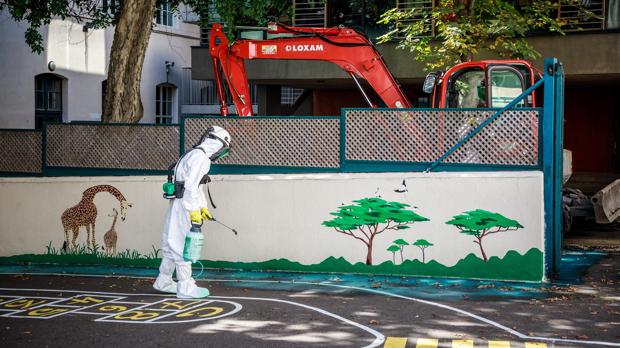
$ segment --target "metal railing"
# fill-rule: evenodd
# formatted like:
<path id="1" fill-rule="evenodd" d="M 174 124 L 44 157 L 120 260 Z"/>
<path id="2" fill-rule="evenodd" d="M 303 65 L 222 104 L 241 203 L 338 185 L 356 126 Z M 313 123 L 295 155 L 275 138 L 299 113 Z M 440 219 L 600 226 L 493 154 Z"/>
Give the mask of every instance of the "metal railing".
<path id="1" fill-rule="evenodd" d="M 605 30 L 606 8 L 605 0 L 581 0 L 579 6 L 575 6 L 567 4 L 561 4 L 558 9 L 558 18 L 567 22 L 567 24 L 563 26 L 563 30 L 568 32 L 575 31 L 584 31 Z"/>
<path id="2" fill-rule="evenodd" d="M 328 1 L 322 0 L 293 0 L 293 26 L 304 27 L 327 27 L 327 19 Z"/>
<path id="3" fill-rule="evenodd" d="M 214 82 L 210 80 L 192 80 L 191 75 L 191 68 L 183 68 L 182 85 L 182 96 L 181 100 L 183 105 L 219 105 L 219 100 Z M 250 90 L 252 97 L 252 104 L 257 104 L 257 89 L 256 85 L 250 83 Z M 226 95 L 227 105 L 233 105 L 232 98 L 226 88 L 224 89 Z"/>

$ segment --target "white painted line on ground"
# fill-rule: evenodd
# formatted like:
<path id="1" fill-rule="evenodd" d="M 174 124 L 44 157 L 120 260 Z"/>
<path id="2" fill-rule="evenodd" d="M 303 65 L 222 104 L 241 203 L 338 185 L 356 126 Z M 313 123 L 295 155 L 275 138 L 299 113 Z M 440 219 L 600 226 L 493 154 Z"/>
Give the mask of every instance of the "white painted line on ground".
<path id="1" fill-rule="evenodd" d="M 426 304 L 462 314 L 483 322 L 509 333 L 521 339 L 534 340 L 556 343 L 560 342 L 590 345 L 596 345 L 620 347 L 620 343 L 601 341 L 576 340 L 568 339 L 529 336 L 512 329 L 494 321 L 464 310 L 454 307 L 436 302 L 390 293 L 386 291 L 334 284 L 329 282 L 322 282 L 318 283 L 297 281 L 271 280 L 253 280 L 231 279 L 200 279 L 199 281 L 215 282 L 254 283 L 299 284 L 316 286 L 316 285 L 349 289 L 372 293 Z M 97 278 L 118 278 L 118 276 L 98 275 L 65 274 L 53 273 L 25 273 L 1 273 L 8 275 L 14 274 L 16 275 L 23 274 L 57 276 L 90 277 Z M 144 279 L 153 279 L 153 277 L 133 276 L 124 276 L 121 278 Z M 38 289 L 16 289 L 24 291 L 45 291 Z M 165 296 L 167 295 L 142 294 L 138 294 L 142 296 Z M 17 290 L 9 288 L 0 288 L 0 290 Z M 70 292 L 69 290 L 47 290 L 50 291 L 61 291 Z M 385 340 L 385 336 L 382 335 L 381 343 Z M 118 294 L 116 293 L 101 293 L 104 294 Z M 374 347 L 377 345 L 371 345 L 370 347 Z M 94 294 L 99 292 L 90 292 Z"/>
<path id="2" fill-rule="evenodd" d="M 236 299 L 279 302 L 312 310 L 333 318 L 340 321 L 359 328 L 373 335 L 375 338 L 373 342 L 362 348 L 372 348 L 380 346 L 385 340 L 385 336 L 377 331 L 371 328 L 319 308 L 286 300 L 270 298 L 235 297 L 209 296 L 209 298 Z M 145 294 L 135 293 L 137 294 L 126 293 L 87 291 L 62 290 L 52 289 L 31 289 L 9 288 L 0 288 L 0 291 L 30 291 L 53 292 L 72 292 L 108 295 L 133 296 L 146 296 L 169 297 L 169 295 L 163 294 Z M 148 305 L 159 303 L 166 300 L 164 299 L 153 303 L 149 303 L 145 305 L 112 315 L 96 319 L 97 322 L 118 322 L 109 318 L 138 309 L 143 309 Z M 237 304 L 236 309 L 226 315 L 233 314 L 241 310 L 241 306 Z M 198 320 L 189 320 L 185 321 L 174 321 L 168 323 L 175 323 L 194 322 Z M 224 316 L 223 315 L 211 318 L 214 319 Z"/>

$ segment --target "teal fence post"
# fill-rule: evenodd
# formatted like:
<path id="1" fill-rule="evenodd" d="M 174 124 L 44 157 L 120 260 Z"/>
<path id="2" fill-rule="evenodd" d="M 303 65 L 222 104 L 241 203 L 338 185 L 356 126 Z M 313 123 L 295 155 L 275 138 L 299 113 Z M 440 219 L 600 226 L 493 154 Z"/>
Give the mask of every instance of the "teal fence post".
<path id="1" fill-rule="evenodd" d="M 347 109 L 342 108 L 340 118 L 340 131 L 339 138 L 340 143 L 339 149 L 340 153 L 339 156 L 339 172 L 345 172 L 346 166 L 345 167 L 346 161 L 346 115 Z"/>
<path id="2" fill-rule="evenodd" d="M 544 103 L 542 129 L 542 150 L 544 197 L 545 275 L 548 279 L 553 273 L 558 271 L 561 259 L 563 219 L 562 212 L 562 156 L 563 144 L 562 140 L 563 106 L 563 72 L 561 64 L 556 58 L 546 58 L 544 64 Z"/>
<path id="3" fill-rule="evenodd" d="M 562 254 L 563 242 L 563 233 L 564 229 L 562 188 L 563 186 L 563 159 L 564 109 L 564 77 L 563 66 L 561 62 L 557 62 L 555 66 L 555 105 L 554 109 L 555 113 L 554 150 L 555 169 L 554 176 L 554 214 L 555 218 L 554 239 L 554 272 L 559 272 Z"/>

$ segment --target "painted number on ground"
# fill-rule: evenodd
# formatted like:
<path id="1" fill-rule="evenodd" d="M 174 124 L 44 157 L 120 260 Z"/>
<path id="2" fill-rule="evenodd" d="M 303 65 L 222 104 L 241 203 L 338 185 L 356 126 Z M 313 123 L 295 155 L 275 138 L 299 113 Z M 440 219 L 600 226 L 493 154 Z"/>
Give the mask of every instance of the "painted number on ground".
<path id="1" fill-rule="evenodd" d="M 18 318 L 49 319 L 68 314 L 98 316 L 94 321 L 101 322 L 147 323 L 180 323 L 209 320 L 231 315 L 243 309 L 239 303 L 229 301 L 204 299 L 198 300 L 190 300 L 171 298 L 162 299 L 136 296 L 138 301 L 130 301 L 128 296 L 99 295 L 81 294 L 70 297 L 54 297 L 16 296 L 12 295 L 0 295 L 0 316 Z"/>

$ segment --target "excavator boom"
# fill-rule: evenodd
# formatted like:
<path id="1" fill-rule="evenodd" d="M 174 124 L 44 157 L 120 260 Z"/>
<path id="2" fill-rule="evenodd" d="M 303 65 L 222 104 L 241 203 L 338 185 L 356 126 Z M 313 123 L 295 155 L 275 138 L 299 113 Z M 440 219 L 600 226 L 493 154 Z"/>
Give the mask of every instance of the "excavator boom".
<path id="1" fill-rule="evenodd" d="M 211 31 L 209 44 L 215 75 L 215 80 L 219 96 L 221 115 L 229 115 L 228 107 L 224 95 L 224 81 L 228 85 L 238 116 L 253 116 L 252 104 L 244 61 L 246 59 L 280 59 L 328 61 L 339 66 L 352 77 L 371 107 L 375 107 L 359 83 L 358 78 L 364 78 L 388 108 L 408 108 L 412 107 L 388 68 L 380 54 L 366 37 L 351 29 L 343 27 L 322 28 L 291 27 L 277 23 L 270 23 L 268 33 L 275 34 L 288 34 L 292 36 L 263 40 L 237 40 L 230 44 L 223 32 L 220 24 L 214 24 Z"/>

